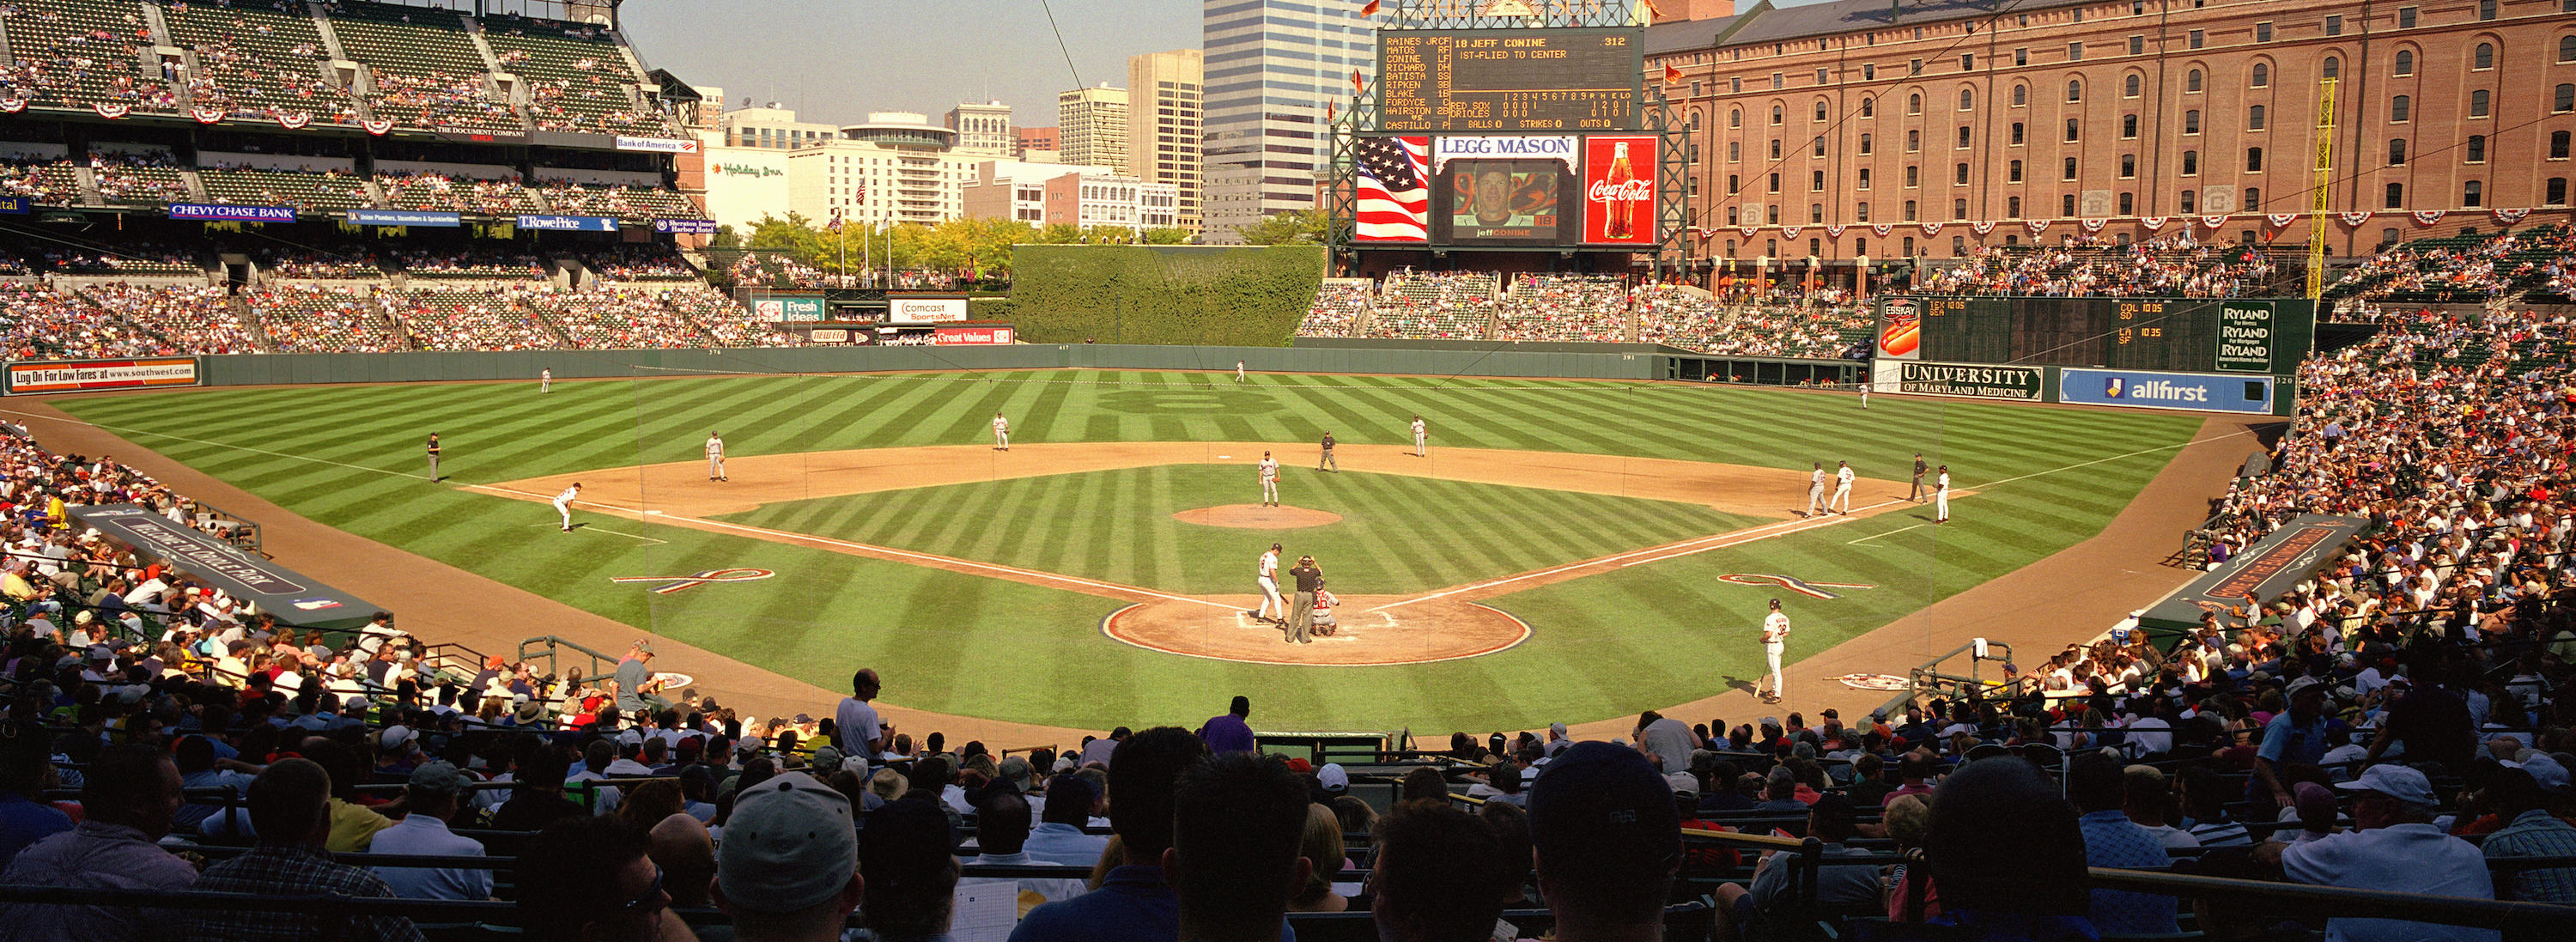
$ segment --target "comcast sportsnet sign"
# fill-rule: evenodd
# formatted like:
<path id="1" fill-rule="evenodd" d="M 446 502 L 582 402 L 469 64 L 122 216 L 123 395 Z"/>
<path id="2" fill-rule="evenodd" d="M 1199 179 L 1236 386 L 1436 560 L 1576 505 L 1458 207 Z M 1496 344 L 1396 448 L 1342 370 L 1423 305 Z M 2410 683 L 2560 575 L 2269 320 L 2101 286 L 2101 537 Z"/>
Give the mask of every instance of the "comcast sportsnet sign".
<path id="1" fill-rule="evenodd" d="M 1657 169 L 1655 136 L 1601 136 L 1584 138 L 1583 195 L 1583 243 L 1649 245 L 1656 244 L 1654 177 Z"/>

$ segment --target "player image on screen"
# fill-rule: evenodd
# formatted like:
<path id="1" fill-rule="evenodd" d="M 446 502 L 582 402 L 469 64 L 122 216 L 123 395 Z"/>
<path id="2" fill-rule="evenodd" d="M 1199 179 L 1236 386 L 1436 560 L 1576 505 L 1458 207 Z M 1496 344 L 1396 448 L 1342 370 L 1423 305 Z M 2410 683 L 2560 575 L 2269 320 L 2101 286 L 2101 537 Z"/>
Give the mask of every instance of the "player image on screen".
<path id="1" fill-rule="evenodd" d="M 1580 205 L 1569 200 L 1565 191 L 1575 178 L 1567 172 L 1565 164 L 1555 160 L 1460 160 L 1450 162 L 1441 172 L 1440 190 L 1447 202 L 1445 211 L 1435 211 L 1435 222 L 1445 237 L 1438 241 L 1461 243 L 1505 243 L 1558 244 L 1577 237 L 1570 224 L 1579 223 L 1579 211 L 1570 214 L 1564 210 Z"/>

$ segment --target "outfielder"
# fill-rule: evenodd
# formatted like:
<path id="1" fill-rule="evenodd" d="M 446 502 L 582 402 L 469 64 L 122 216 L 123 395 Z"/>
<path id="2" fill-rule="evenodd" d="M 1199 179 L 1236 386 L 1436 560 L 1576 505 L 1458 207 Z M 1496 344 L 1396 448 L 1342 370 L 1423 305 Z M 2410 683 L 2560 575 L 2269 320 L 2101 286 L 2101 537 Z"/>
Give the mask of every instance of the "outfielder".
<path id="1" fill-rule="evenodd" d="M 1841 461 L 1836 476 L 1836 489 L 1831 499 L 1827 501 L 1826 508 L 1829 512 L 1833 510 L 1835 504 L 1840 503 L 1842 515 L 1850 515 L 1850 495 L 1855 476 L 1847 461 Z"/>
<path id="2" fill-rule="evenodd" d="M 724 463 L 724 444 L 718 433 L 711 431 L 710 437 L 706 442 L 704 448 L 708 464 L 709 480 L 730 480 L 726 475 Z"/>
<path id="3" fill-rule="evenodd" d="M 426 453 L 429 470 L 429 477 L 434 482 L 441 480 L 439 465 L 441 454 L 441 447 L 437 433 L 431 433 L 426 444 Z"/>
<path id="4" fill-rule="evenodd" d="M 1412 418 L 1411 429 L 1416 449 L 1416 457 L 1427 457 L 1427 426 L 1425 422 L 1418 414 Z"/>
<path id="5" fill-rule="evenodd" d="M 1008 421 L 1001 412 L 997 412 L 992 421 L 992 428 L 997 450 L 1009 451 Z"/>
<path id="6" fill-rule="evenodd" d="M 550 368 L 541 368 L 540 380 L 541 394 L 550 393 L 551 381 L 551 372 Z"/>
<path id="7" fill-rule="evenodd" d="M 1922 452 L 1916 452 L 1914 456 L 1912 472 L 1912 484 L 1908 500 L 1918 504 L 1922 502 L 1925 492 L 1925 478 L 1927 470 L 1927 465 Z"/>
<path id="8" fill-rule="evenodd" d="M 1817 515 L 1824 501 L 1824 488 L 1825 474 L 1822 469 L 1821 461 L 1813 462 L 1809 493 L 1809 501 L 1806 509 L 1800 516 L 1812 518 Z"/>
<path id="9" fill-rule="evenodd" d="M 1265 451 L 1263 457 L 1258 464 L 1258 472 L 1263 498 L 1263 506 L 1275 507 L 1279 505 L 1277 488 L 1278 474 L 1278 464 L 1269 451 Z"/>
<path id="10" fill-rule="evenodd" d="M 1785 648 L 1785 640 L 1791 630 L 1790 621 L 1781 609 L 1780 599 L 1770 599 L 1769 612 L 1762 625 L 1762 638 L 1768 672 L 1756 691 L 1766 703 L 1780 703 L 1783 697 L 1783 682 L 1781 661 Z"/>
<path id="11" fill-rule="evenodd" d="M 562 532 L 571 532 L 572 528 L 569 515 L 569 504 L 578 497 L 581 487 L 580 482 L 574 482 L 568 488 L 556 495 L 552 503 L 562 517 Z"/>
<path id="12" fill-rule="evenodd" d="M 1259 610 L 1244 613 L 1256 620 L 1273 620 L 1269 613 L 1275 608 L 1281 613 L 1277 620 L 1284 623 L 1287 611 L 1287 603 L 1282 597 L 1276 580 L 1279 558 L 1282 548 L 1280 544 L 1275 543 L 1261 555 L 1257 563 L 1257 583 L 1263 593 L 1263 601 Z"/>
<path id="13" fill-rule="evenodd" d="M 1239 359 L 1236 365 L 1236 382 L 1243 383 L 1247 381 L 1246 370 L 1246 365 L 1245 361 Z"/>
<path id="14" fill-rule="evenodd" d="M 1946 523 L 1949 518 L 1948 501 L 1950 486 L 1950 477 L 1946 464 L 1939 467 L 1935 493 L 1936 511 L 1936 523 Z"/>

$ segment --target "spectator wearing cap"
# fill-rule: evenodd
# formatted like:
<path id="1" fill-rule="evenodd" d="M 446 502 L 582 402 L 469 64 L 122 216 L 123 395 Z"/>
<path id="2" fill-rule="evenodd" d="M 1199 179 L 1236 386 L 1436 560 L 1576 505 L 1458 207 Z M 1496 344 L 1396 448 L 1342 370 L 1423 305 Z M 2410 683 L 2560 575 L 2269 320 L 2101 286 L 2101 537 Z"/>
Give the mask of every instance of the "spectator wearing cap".
<path id="1" fill-rule="evenodd" d="M 287 759 L 269 765 L 251 784 L 247 798 L 261 842 L 249 852 L 209 866 L 192 885 L 196 890 L 282 896 L 333 894 L 363 898 L 391 898 L 391 887 L 368 871 L 331 860 L 321 846 L 332 828 L 328 806 L 333 778 L 319 764 L 303 759 Z M 184 909 L 179 916 L 181 936 L 193 942 L 299 942 L 321 937 L 367 942 L 420 942 L 422 936 L 409 918 L 387 915 L 320 916 L 284 907 L 266 910 Z M 532 892 L 522 878 L 522 893 Z"/>
<path id="2" fill-rule="evenodd" d="M 2283 820 L 2296 820 L 2302 826 L 2294 832 L 2286 829 L 2274 830 L 2270 840 L 2292 845 L 2310 842 L 2335 833 L 2340 812 L 2339 804 L 2332 790 L 2319 783 L 2302 781 L 2293 785 L 2291 790 L 2296 806 L 2284 811 Z"/>
<path id="3" fill-rule="evenodd" d="M 1387 942 L 1478 942 L 1491 938 L 1503 907 L 1510 875 L 1504 860 L 1504 843 L 1484 820 L 1447 805 L 1406 805 L 1378 819 L 1372 843 L 1377 853 L 1368 883 L 1374 895 L 1369 908 L 1381 939 Z"/>
<path id="4" fill-rule="evenodd" d="M 2121 764 L 2107 753 L 2097 751 L 2077 756 L 2067 771 L 2066 790 L 2082 815 L 2078 819 L 2088 866 L 2142 869 L 2164 869 L 2172 862 L 2161 839 L 2130 820 L 2122 809 L 2126 803 L 2126 779 Z M 2179 931 L 2176 919 L 2177 904 L 2173 897 L 2122 891 L 2093 889 L 2089 914 L 2095 928 L 2106 933 L 2135 934 L 2167 934 Z"/>
<path id="5" fill-rule="evenodd" d="M 857 825 L 848 797 L 801 772 L 776 775 L 738 795 L 717 854 L 714 901 L 734 919 L 735 938 L 744 942 L 824 942 L 840 938 L 847 915 L 859 905 L 863 891 Z"/>
<path id="6" fill-rule="evenodd" d="M 1257 743 L 1247 722 L 1250 709 L 1249 699 L 1237 694 L 1230 702 L 1228 712 L 1211 718 L 1203 725 L 1198 734 L 1206 742 L 1208 750 L 1219 753 L 1234 751 L 1257 752 Z"/>
<path id="7" fill-rule="evenodd" d="M 2552 806 L 2567 801 L 2571 778 L 2565 766 L 2549 754 L 2536 754 L 2514 767 L 2503 769 L 2489 789 L 2496 809 L 2510 820 L 2504 827 L 2487 835 L 2479 847 L 2489 862 L 2531 857 L 2576 857 L 2576 827 L 2551 814 Z M 2499 898 L 2565 904 L 2576 903 L 2576 867 L 2531 868 L 2510 873 L 2499 890 Z"/>
<path id="8" fill-rule="evenodd" d="M 978 856 L 966 862 L 979 865 L 1040 866 L 1060 862 L 1035 858 L 1025 850 L 1032 831 L 1029 822 L 1030 809 L 1025 797 L 1010 788 L 996 787 L 981 791 L 976 796 Z M 1027 878 L 972 878 L 961 881 L 961 886 L 1011 886 L 1019 902 L 1016 915 L 1024 915 L 1039 904 L 1066 900 L 1083 894 L 1088 888 L 1081 879 L 1031 877 Z M 1073 862 L 1069 865 L 1090 866 L 1098 861 L 1096 852 L 1091 860 Z"/>
<path id="9" fill-rule="evenodd" d="M 2276 866 L 2290 882 L 2347 888 L 2490 899 L 2495 898 L 2493 883 L 2478 846 L 2445 834 L 2432 823 L 2438 800 L 2426 775 L 2410 767 L 2382 764 L 2367 769 L 2357 780 L 2337 786 L 2356 795 L 2353 806 L 2354 830 L 2295 845 L 2267 843 L 2255 847 L 2255 860 L 2268 867 Z M 2396 920 L 2338 917 L 2327 920 L 2327 942 L 2495 942 L 2501 936 L 2494 930 Z"/>
<path id="10" fill-rule="evenodd" d="M 1660 939 L 1661 915 L 1680 857 L 1678 817 L 1671 788 L 1636 750 L 1605 743 L 1584 741 L 1562 752 L 1532 786 L 1528 811 L 1537 881 L 1556 921 L 1558 942 L 1589 942 L 1600 939 Z"/>
<path id="11" fill-rule="evenodd" d="M 654 675 L 649 665 L 656 655 L 650 641 L 637 640 L 615 667 L 614 674 L 618 691 L 616 706 L 621 712 L 647 711 L 656 712 L 673 707 L 671 702 L 644 688 Z"/>
<path id="12" fill-rule="evenodd" d="M 37 840 L 16 856 L 0 876 L 0 883 L 65 888 L 175 891 L 187 889 L 197 878 L 194 867 L 156 845 L 168 833 L 181 801 L 181 778 L 169 757 L 153 747 L 122 744 L 103 751 L 88 765 L 82 791 L 83 821 L 71 830 Z M 138 940 L 155 936 L 154 915 L 135 906 L 0 905 L 0 940 Z"/>
<path id="13" fill-rule="evenodd" d="M 1822 842 L 1821 854 L 1825 859 L 1815 874 L 1816 904 L 1838 911 L 1862 911 L 1882 905 L 1880 866 L 1871 850 L 1847 846 L 1856 833 L 1856 811 L 1851 801 L 1839 794 L 1827 794 L 1809 807 L 1806 834 Z M 1799 905 L 1796 869 L 1788 860 L 1793 854 L 1776 850 L 1763 854 L 1750 887 L 1731 883 L 1719 886 L 1716 897 L 1723 915 L 1717 922 L 1720 938 L 1742 938 L 1760 916 L 1797 913 Z M 1835 864 L 1832 858 L 1858 858 L 1863 862 Z"/>
<path id="14" fill-rule="evenodd" d="M 682 920 L 669 914 L 672 897 L 665 889 L 666 875 L 650 858 L 644 836 L 614 817 L 582 814 L 553 822 L 524 844 L 516 863 L 517 912 L 528 939 L 557 939 L 587 942 L 695 942 L 696 936 Z"/>
<path id="15" fill-rule="evenodd" d="M 369 853 L 431 856 L 482 857 L 486 852 L 479 841 L 452 833 L 448 823 L 463 806 L 461 798 L 470 780 L 464 772 L 444 761 L 431 761 L 410 772 L 405 791 L 408 814 L 395 825 L 375 834 Z M 491 898 L 492 878 L 489 868 L 378 867 L 374 871 L 402 898 L 456 900 L 482 900 Z"/>
<path id="16" fill-rule="evenodd" d="M 937 803 L 926 801 L 895 801 L 867 814 L 864 839 L 859 846 L 859 869 L 865 885 L 861 910 L 865 924 L 880 942 L 944 941 L 951 922 L 960 864 L 950 851 L 957 841 L 950 817 Z M 815 942 L 822 942 L 833 936 L 817 936 Z"/>
<path id="17" fill-rule="evenodd" d="M 1040 863 L 1091 867 L 1100 861 L 1108 845 L 1108 838 L 1085 833 L 1084 829 L 1099 803 L 1098 793 L 1087 779 L 1075 774 L 1059 774 L 1049 779 L 1039 821 L 1023 843 L 1023 852 Z"/>
<path id="18" fill-rule="evenodd" d="M 2303 676 L 2290 681 L 2283 689 L 2291 709 L 2272 717 L 2264 730 L 2254 763 L 2256 780 L 2270 795 L 2277 807 L 2291 807 L 2294 802 L 2280 768 L 2286 765 L 2315 765 L 2321 762 L 2328 748 L 2327 720 L 2324 714 L 2328 685 L 2317 677 Z"/>
<path id="19" fill-rule="evenodd" d="M 1119 840 L 1119 858 L 1098 889 L 1066 902 L 1048 904 L 1031 911 L 1012 932 L 1009 942 L 1157 942 L 1179 938 L 1178 902 L 1163 870 L 1163 852 L 1173 844 L 1173 786 L 1183 770 L 1209 753 L 1206 744 L 1197 737 L 1177 727 L 1158 727 L 1135 734 L 1117 747 L 1109 774 L 1110 818 Z"/>

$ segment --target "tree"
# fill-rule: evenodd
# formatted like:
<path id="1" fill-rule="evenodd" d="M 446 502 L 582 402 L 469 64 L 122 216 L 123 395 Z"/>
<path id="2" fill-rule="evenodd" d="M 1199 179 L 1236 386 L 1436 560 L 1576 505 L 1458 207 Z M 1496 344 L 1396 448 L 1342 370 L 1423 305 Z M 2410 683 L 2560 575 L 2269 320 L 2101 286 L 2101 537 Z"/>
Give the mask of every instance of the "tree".
<path id="1" fill-rule="evenodd" d="M 1325 213 L 1319 208 L 1306 210 L 1282 212 L 1268 216 L 1256 223 L 1240 227 L 1238 231 L 1247 243 L 1257 245 L 1271 245 L 1297 243 L 1319 244 L 1324 241 L 1326 233 Z"/>
<path id="2" fill-rule="evenodd" d="M 1185 228 L 1171 227 L 1159 227 L 1145 230 L 1143 240 L 1146 244 L 1161 245 L 1173 245 L 1194 244 L 1195 234 Z"/>

